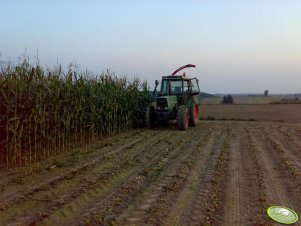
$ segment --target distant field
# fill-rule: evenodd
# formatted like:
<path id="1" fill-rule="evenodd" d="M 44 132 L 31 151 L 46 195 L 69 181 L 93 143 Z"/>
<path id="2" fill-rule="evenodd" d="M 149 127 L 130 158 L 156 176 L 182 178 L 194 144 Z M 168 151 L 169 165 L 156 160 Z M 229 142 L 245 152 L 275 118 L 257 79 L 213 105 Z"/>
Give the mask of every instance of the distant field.
<path id="1" fill-rule="evenodd" d="M 201 99 L 201 104 L 220 104 L 220 103 L 222 99 L 222 97 L 212 97 L 208 98 L 205 98 Z"/>
<path id="2" fill-rule="evenodd" d="M 274 102 L 280 101 L 281 99 L 281 97 L 275 96 L 266 96 L 268 97 L 262 96 L 242 96 L 232 95 L 235 104 L 268 104 Z M 201 102 L 203 104 L 220 104 L 221 100 L 222 102 L 222 97 L 216 96 L 218 97 L 206 98 L 202 99 Z"/>
<path id="3" fill-rule="evenodd" d="M 281 98 L 276 96 L 266 96 L 268 97 L 262 96 L 233 96 L 234 102 L 236 104 L 266 104 L 277 101 L 280 101 Z"/>
<path id="4" fill-rule="evenodd" d="M 292 122 L 296 122 L 301 123 L 301 104 L 250 104 L 248 105 L 244 104 L 224 105 L 202 104 L 200 110 L 201 117 L 205 119 L 209 117 L 216 119 L 225 119 L 248 120 L 265 121 Z"/>

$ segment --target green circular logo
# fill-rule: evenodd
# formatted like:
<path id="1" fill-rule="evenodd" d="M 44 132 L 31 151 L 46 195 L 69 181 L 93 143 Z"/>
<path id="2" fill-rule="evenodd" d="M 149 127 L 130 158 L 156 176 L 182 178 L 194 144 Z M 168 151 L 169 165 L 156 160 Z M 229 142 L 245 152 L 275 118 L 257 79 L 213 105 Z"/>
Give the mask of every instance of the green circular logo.
<path id="1" fill-rule="evenodd" d="M 273 207 L 269 207 L 267 211 L 268 216 L 275 221 L 285 224 L 292 224 L 297 222 L 298 221 L 298 217 L 297 213 L 290 209 L 286 207 L 280 206 L 271 206 Z"/>

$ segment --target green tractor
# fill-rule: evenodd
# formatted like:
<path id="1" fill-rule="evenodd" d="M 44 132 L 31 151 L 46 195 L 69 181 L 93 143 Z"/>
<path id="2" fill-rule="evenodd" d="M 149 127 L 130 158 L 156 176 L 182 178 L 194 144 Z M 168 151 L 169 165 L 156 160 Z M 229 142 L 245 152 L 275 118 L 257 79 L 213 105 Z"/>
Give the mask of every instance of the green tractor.
<path id="1" fill-rule="evenodd" d="M 185 68 L 190 67 L 195 67 L 195 65 L 189 64 L 179 68 L 169 76 L 162 76 L 161 89 L 157 96 L 158 97 L 154 97 L 157 92 L 156 89 L 159 83 L 156 79 L 156 86 L 153 93 L 153 102 L 144 109 L 144 121 L 145 127 L 149 128 L 153 126 L 155 122 L 162 124 L 166 124 L 170 120 L 176 120 L 177 126 L 180 130 L 186 130 L 190 126 L 196 126 L 199 120 L 199 116 L 200 92 L 197 78 L 188 78 L 183 72 L 183 75 L 176 75 L 176 73 Z"/>

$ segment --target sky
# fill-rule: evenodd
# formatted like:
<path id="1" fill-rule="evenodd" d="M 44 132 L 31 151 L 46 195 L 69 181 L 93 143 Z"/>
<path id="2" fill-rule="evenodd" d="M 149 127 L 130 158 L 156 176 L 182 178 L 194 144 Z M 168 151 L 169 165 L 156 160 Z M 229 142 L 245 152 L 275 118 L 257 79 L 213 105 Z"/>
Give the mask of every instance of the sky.
<path id="1" fill-rule="evenodd" d="M 81 69 L 87 69 L 95 74 L 109 69 L 121 77 L 125 75 L 131 79 L 136 77 L 142 80 L 147 80 L 152 89 L 155 79 L 160 80 L 162 76 L 170 75 L 177 68 L 186 64 L 195 64 L 196 68 L 185 69 L 187 75 L 198 78 L 201 91 L 211 93 L 262 93 L 267 89 L 272 93 L 301 93 L 301 0 L 182 0 L 155 0 L 149 1 L 127 0 L 12 0 L 0 0 L 0 61 L 11 61 L 17 63 L 19 58 L 26 53 L 34 63 L 37 54 L 41 65 L 52 67 L 58 63 L 64 66 L 74 62 L 79 64 Z"/>

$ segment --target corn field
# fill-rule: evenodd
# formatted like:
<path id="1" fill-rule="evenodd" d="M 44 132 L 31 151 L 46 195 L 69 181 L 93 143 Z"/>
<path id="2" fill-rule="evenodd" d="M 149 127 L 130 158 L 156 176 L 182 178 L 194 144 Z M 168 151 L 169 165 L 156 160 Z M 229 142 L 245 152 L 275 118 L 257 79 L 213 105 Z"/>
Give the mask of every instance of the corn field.
<path id="1" fill-rule="evenodd" d="M 47 70 L 37 66 L 31 66 L 25 61 L 17 66 L 8 66 L 0 72 L 0 166 L 4 167 L 15 166 L 24 166 L 45 159 L 53 154 L 57 154 L 100 139 L 104 136 L 110 136 L 140 124 L 143 106 L 148 100 L 146 83 L 141 83 L 137 80 L 129 81 L 125 78 L 120 78 L 108 71 L 93 77 L 87 72 L 77 72 L 71 69 L 65 74 L 60 67 L 52 70 Z"/>

